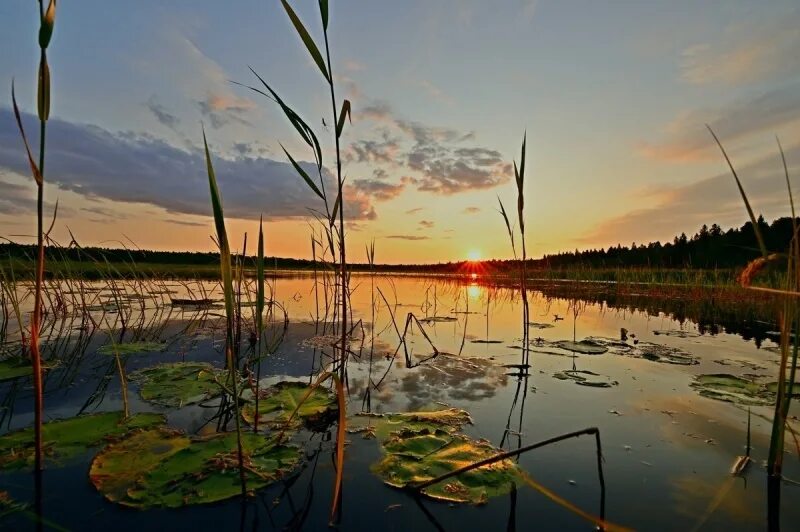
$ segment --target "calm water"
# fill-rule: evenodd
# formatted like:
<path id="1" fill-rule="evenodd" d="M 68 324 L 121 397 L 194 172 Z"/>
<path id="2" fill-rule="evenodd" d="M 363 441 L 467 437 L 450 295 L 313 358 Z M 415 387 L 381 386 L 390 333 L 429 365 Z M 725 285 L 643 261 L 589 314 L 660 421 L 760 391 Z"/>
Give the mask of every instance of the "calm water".
<path id="1" fill-rule="evenodd" d="M 415 411 L 439 404 L 465 408 L 475 421 L 465 432 L 509 449 L 587 427 L 599 427 L 602 442 L 606 491 L 602 509 L 593 437 L 580 437 L 523 454 L 518 462 L 535 480 L 578 507 L 618 525 L 644 530 L 689 530 L 699 525 L 708 530 L 765 530 L 768 486 L 762 464 L 767 455 L 770 407 L 752 407 L 752 465 L 742 479 L 729 475 L 735 456 L 745 453 L 747 408 L 701 396 L 690 385 L 695 375 L 714 373 L 777 376 L 777 345 L 766 332 L 773 328 L 769 316 L 748 316 L 763 327 L 757 336 L 748 328 L 714 323 L 714 317 L 674 320 L 675 302 L 650 300 L 644 310 L 611 307 L 596 296 L 590 300 L 550 298 L 534 290 L 529 295 L 532 321 L 543 325 L 531 328 L 530 376 L 520 377 L 511 365 L 521 363 L 522 313 L 518 292 L 481 285 L 480 279 L 455 281 L 405 277 L 374 279 L 390 307 L 372 287 L 370 276 L 353 276 L 353 315 L 365 325 L 348 364 L 348 413 Z M 176 510 L 134 511 L 106 501 L 89 482 L 87 472 L 95 450 L 61 468 L 49 468 L 44 475 L 44 514 L 49 521 L 70 530 L 248 530 L 327 527 L 334 477 L 332 454 L 336 427 L 327 433 L 302 435 L 307 461 L 297 474 L 262 491 L 245 505 L 239 500 Z M 50 321 L 46 356 L 61 363 L 47 374 L 45 403 L 48 420 L 123 408 L 114 358 L 96 351 L 121 331 L 120 316 L 127 317 L 123 340 L 156 340 L 164 343 L 164 351 L 127 357 L 126 372 L 168 361 L 208 361 L 223 366 L 224 322 L 219 309 L 189 310 L 170 307 L 166 294 L 157 294 L 118 312 L 93 312 L 102 326 L 91 334 L 74 329 L 81 323 L 65 317 Z M 510 529 L 587 530 L 594 526 L 529 487 L 474 507 L 417 499 L 383 484 L 369 469 L 381 456 L 378 444 L 351 433 L 346 451 L 341 528 L 350 530 L 380 527 L 392 530 Z M 285 307 L 290 322 L 282 344 L 263 366 L 264 383 L 309 379 L 330 361 L 330 354 L 309 339 L 319 335 L 312 278 L 300 277 L 273 281 L 274 298 Z M 598 355 L 574 353 L 554 345 L 556 341 L 600 337 L 619 340 L 624 327 L 630 345 L 671 347 L 698 361 L 691 365 L 669 364 L 610 351 Z M 0 383 L 3 433 L 32 423 L 31 380 L 22 378 Z M 132 412 L 164 411 L 170 425 L 191 433 L 206 431 L 211 409 L 195 405 L 176 410 L 155 407 L 139 399 L 135 383 L 128 384 Z M 0 473 L 0 488 L 19 501 L 33 501 L 33 482 L 29 472 Z M 795 531 L 800 518 L 800 487 L 784 483 L 781 492 L 781 526 Z M 401 331 L 409 312 L 417 317 L 441 355 L 428 359 L 433 349 L 414 326 L 408 336 L 409 360 L 405 360 L 389 309 Z M 25 530 L 35 528 L 28 516 L 17 514 L 0 521 L 0 528 Z M 800 479 L 800 464 L 788 439 L 784 476 Z M 199 294 L 201 284 L 160 286 L 180 297 Z M 593 373 L 572 373 L 607 387 L 584 386 L 563 374 L 574 370 Z M 12 320 L 4 352 L 18 349 Z M 92 293 L 98 302 L 110 301 L 108 290 Z M 216 287 L 204 284 L 212 298 Z"/>

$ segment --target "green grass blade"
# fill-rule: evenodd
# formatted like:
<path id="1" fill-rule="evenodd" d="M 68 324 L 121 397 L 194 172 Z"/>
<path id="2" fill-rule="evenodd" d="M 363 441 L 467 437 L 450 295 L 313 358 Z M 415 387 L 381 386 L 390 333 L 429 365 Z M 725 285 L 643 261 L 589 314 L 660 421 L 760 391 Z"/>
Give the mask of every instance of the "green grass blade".
<path id="1" fill-rule="evenodd" d="M 251 72 L 255 75 L 268 91 L 284 112 L 287 117 L 306 143 L 314 149 L 318 168 L 322 168 L 322 159 L 321 146 L 316 136 L 313 131 L 300 117 L 295 111 L 290 108 L 266 82 L 263 78 L 256 73 L 251 67 Z M 254 88 L 250 87 L 251 89 L 264 95 L 264 93 Z"/>
<path id="2" fill-rule="evenodd" d="M 257 319 L 257 333 L 260 340 L 263 330 L 263 319 L 265 291 L 265 278 L 264 255 L 263 218 L 260 221 L 257 248 L 257 263 L 256 267 L 257 273 L 257 301 L 256 305 Z"/>
<path id="3" fill-rule="evenodd" d="M 35 162 L 27 139 L 21 119 L 21 117 L 15 96 L 14 83 L 12 79 L 12 103 L 16 121 L 25 147 L 32 174 L 36 182 L 40 187 L 43 183 L 43 178 L 36 163 Z"/>
<path id="4" fill-rule="evenodd" d="M 292 8 L 286 0 L 280 0 L 294 27 L 304 43 L 312 58 L 319 68 L 326 80 L 330 82 L 330 77 L 324 60 L 318 48 L 303 24 Z"/>
<path id="5" fill-rule="evenodd" d="M 342 107 L 338 121 L 336 125 L 336 134 L 337 138 L 341 137 L 345 121 L 345 118 L 349 118 L 352 125 L 351 109 L 351 105 L 350 101 L 345 99 L 343 103 Z"/>
<path id="6" fill-rule="evenodd" d="M 317 196 L 324 200 L 325 199 L 323 195 L 320 190 L 307 173 L 295 160 L 289 153 L 281 143 L 281 147 L 295 169 Z"/>
<path id="7" fill-rule="evenodd" d="M 38 115 L 40 120 L 44 121 L 48 120 L 50 111 L 50 72 L 48 63 L 46 57 L 43 52 L 40 62 L 38 76 Z"/>
<path id="8" fill-rule="evenodd" d="M 720 149 L 736 182 L 738 188 L 753 226 L 757 241 L 763 257 L 768 257 L 768 252 L 755 216 L 737 173 L 724 148 L 717 136 L 710 126 L 707 123 L 706 126 Z"/>
<path id="9" fill-rule="evenodd" d="M 331 215 L 331 224 L 335 223 L 338 211 L 341 206 L 342 198 L 342 190 L 343 189 L 339 188 L 335 202 L 333 208 Z"/>
<path id="10" fill-rule="evenodd" d="M 205 132 L 203 132 L 203 137 L 207 169 L 211 198 L 214 219 L 217 236 L 217 240 L 220 250 L 220 259 L 222 283 L 225 301 L 226 314 L 231 325 L 229 328 L 229 336 L 233 330 L 232 325 L 234 310 L 232 272 L 230 249 L 225 226 L 223 209 L 220 192 L 218 188 L 207 142 Z"/>
<path id="11" fill-rule="evenodd" d="M 48 7 L 41 21 L 39 35 L 39 44 L 41 49 L 46 49 L 49 45 L 53 33 L 56 10 L 56 0 L 50 0 Z"/>
<path id="12" fill-rule="evenodd" d="M 515 258 L 516 256 L 516 251 L 515 247 L 514 234 L 506 211 L 503 204 L 498 196 L 498 200 L 500 207 L 500 212 L 504 220 L 510 239 Z"/>
<path id="13" fill-rule="evenodd" d="M 329 13 L 328 0 L 319 0 L 320 13 L 321 15 L 323 25 L 323 29 L 326 31 L 328 27 Z"/>

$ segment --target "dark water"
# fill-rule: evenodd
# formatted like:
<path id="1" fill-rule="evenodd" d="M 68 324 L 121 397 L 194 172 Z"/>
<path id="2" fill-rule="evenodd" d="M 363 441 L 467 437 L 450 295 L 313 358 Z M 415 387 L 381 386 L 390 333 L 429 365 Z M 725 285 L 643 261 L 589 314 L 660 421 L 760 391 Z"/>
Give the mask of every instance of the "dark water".
<path id="1" fill-rule="evenodd" d="M 424 322 L 423 326 L 441 355 L 426 361 L 433 349 L 415 328 L 406 339 L 411 353 L 407 364 L 402 348 L 393 358 L 399 339 L 386 304 L 370 287 L 369 276 L 354 277 L 353 316 L 364 321 L 363 335 L 348 363 L 348 411 L 397 412 L 447 405 L 467 409 L 475 422 L 465 432 L 508 450 L 589 426 L 600 429 L 605 481 L 604 500 L 599 484 L 594 437 L 583 436 L 520 455 L 519 464 L 537 482 L 580 509 L 617 525 L 642 530 L 761 530 L 767 528 L 767 479 L 762 463 L 767 457 L 771 410 L 768 406 L 752 407 L 752 464 L 744 477 L 731 477 L 730 469 L 736 456 L 745 453 L 747 408 L 701 396 L 690 385 L 696 375 L 712 373 L 777 376 L 777 344 L 769 338 L 770 316 L 749 316 L 749 326 L 736 329 L 709 318 L 670 314 L 675 302 L 648 301 L 647 306 L 615 305 L 600 297 L 562 299 L 534 291 L 530 294 L 531 320 L 548 326 L 529 330 L 534 342 L 528 377 L 504 366 L 521 362 L 522 310 L 516 292 L 480 285 L 479 280 L 458 282 L 402 277 L 376 280 L 401 330 L 409 311 L 418 317 L 449 317 L 455 320 Z M 88 480 L 88 468 L 96 449 L 62 467 L 45 470 L 42 508 L 46 520 L 69 530 L 242 530 L 327 528 L 333 491 L 335 427 L 321 433 L 301 432 L 294 440 L 305 448 L 304 466 L 288 478 L 258 492 L 254 498 L 172 510 L 133 511 L 105 500 Z M 369 469 L 382 456 L 377 442 L 349 434 L 339 526 L 344 529 L 435 530 L 496 530 L 503 529 L 590 530 L 594 525 L 528 486 L 479 506 L 422 500 L 383 484 Z M 45 356 L 61 364 L 46 375 L 46 419 L 68 418 L 81 413 L 121 410 L 121 392 L 114 358 L 96 350 L 121 333 L 120 312 L 104 315 L 99 329 L 88 335 L 54 320 Z M 162 362 L 207 361 L 222 367 L 224 331 L 220 310 L 183 311 L 163 305 L 157 297 L 122 312 L 127 317 L 123 340 L 163 341 L 163 351 L 125 357 L 125 373 Z M 287 379 L 307 382 L 329 362 L 331 354 L 307 341 L 319 334 L 311 279 L 278 279 L 274 297 L 286 307 L 290 323 L 279 349 L 265 361 L 261 370 L 265 385 Z M 650 343 L 677 349 L 699 362 L 692 365 L 676 365 L 609 352 L 597 355 L 574 353 L 552 346 L 551 342 L 592 337 L 618 338 L 623 327 L 642 345 Z M 0 382 L 3 433 L 31 424 L 33 401 L 29 379 Z M 150 405 L 138 397 L 136 384 L 128 383 L 131 412 L 166 412 L 169 425 L 192 433 L 208 431 L 214 409 L 196 405 L 171 410 Z M 30 471 L 0 473 L 0 487 L 15 500 L 34 504 L 34 484 Z M 787 482 L 781 486 L 780 526 L 795 531 L 800 515 L 800 488 Z M 593 372 L 591 379 L 609 383 L 609 387 L 591 387 L 553 377 L 574 369 Z M 36 529 L 29 512 L 3 517 L 0 527 L 11 530 Z M 790 479 L 800 478 L 800 464 L 789 436 L 783 474 Z M 11 324 L 4 352 L 17 349 Z M 187 288 L 174 286 L 181 296 Z"/>

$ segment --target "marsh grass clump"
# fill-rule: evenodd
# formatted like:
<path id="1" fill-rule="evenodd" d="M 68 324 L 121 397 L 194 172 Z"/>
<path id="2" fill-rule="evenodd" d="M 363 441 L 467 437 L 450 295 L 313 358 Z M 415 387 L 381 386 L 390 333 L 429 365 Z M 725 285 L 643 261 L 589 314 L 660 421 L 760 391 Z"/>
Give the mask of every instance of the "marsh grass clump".
<path id="1" fill-rule="evenodd" d="M 770 253 L 767 247 L 758 222 L 738 174 L 721 142 L 711 127 L 707 126 L 710 133 L 721 152 L 734 179 L 747 212 L 762 256 L 751 263 L 740 278 L 741 285 L 747 289 L 772 293 L 782 296 L 783 302 L 780 318 L 780 359 L 777 383 L 774 387 L 775 393 L 774 410 L 767 467 L 769 475 L 777 479 L 781 478 L 786 430 L 790 405 L 793 395 L 800 345 L 800 335 L 795 333 L 800 330 L 800 310 L 798 306 L 800 295 L 800 228 L 797 221 L 787 162 L 780 140 L 776 139 L 785 177 L 792 222 L 793 234 L 786 251 L 778 253 Z M 766 266 L 779 261 L 786 262 L 785 286 L 781 289 L 776 289 L 753 286 L 752 281 Z M 749 390 L 746 384 L 742 389 Z M 770 519 L 775 518 L 771 511 Z"/>

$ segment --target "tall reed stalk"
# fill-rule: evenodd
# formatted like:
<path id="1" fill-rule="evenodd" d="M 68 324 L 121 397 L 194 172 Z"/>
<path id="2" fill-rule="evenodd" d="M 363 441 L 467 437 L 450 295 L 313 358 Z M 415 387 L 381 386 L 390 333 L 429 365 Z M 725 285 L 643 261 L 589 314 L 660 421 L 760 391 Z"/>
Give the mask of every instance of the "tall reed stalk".
<path id="1" fill-rule="evenodd" d="M 234 306 L 234 296 L 233 279 L 230 248 L 226 230 L 221 196 L 217 184 L 206 138 L 203 131 L 203 139 L 212 206 L 218 244 L 220 252 L 220 266 L 222 287 L 224 296 L 226 315 L 226 364 L 228 369 L 232 398 L 237 436 L 237 453 L 242 495 L 246 497 L 246 478 L 244 465 L 239 405 L 238 382 L 239 378 L 238 367 L 234 354 L 235 340 L 236 316 Z"/>
<path id="2" fill-rule="evenodd" d="M 51 0 L 45 10 L 42 0 L 38 0 L 40 25 L 38 40 L 40 49 L 40 58 L 38 72 L 37 108 L 40 125 L 38 164 L 35 162 L 25 134 L 12 83 L 12 101 L 16 120 L 27 154 L 32 173 L 37 186 L 37 247 L 34 300 L 34 305 L 31 322 L 31 356 L 34 390 L 34 426 L 35 454 L 34 467 L 37 472 L 43 470 L 42 437 L 43 405 L 43 386 L 40 339 L 42 315 L 45 256 L 44 251 L 44 231 L 43 220 L 45 151 L 46 139 L 46 126 L 50 110 L 50 73 L 47 58 L 47 50 L 53 34 L 56 8 L 56 0 Z"/>
<path id="3" fill-rule="evenodd" d="M 755 236 L 762 256 L 749 264 L 740 277 L 740 282 L 744 287 L 756 290 L 767 290 L 784 296 L 783 310 L 780 317 L 781 331 L 781 354 L 767 466 L 769 476 L 775 479 L 781 478 L 786 426 L 793 391 L 800 348 L 800 313 L 798 309 L 798 297 L 800 297 L 800 233 L 798 227 L 788 169 L 784 152 L 779 140 L 776 139 L 782 162 L 792 216 L 793 236 L 784 255 L 769 252 L 761 232 L 755 215 L 737 172 L 721 142 L 711 127 L 707 125 L 709 131 L 720 150 L 735 181 L 753 227 Z M 783 257 L 787 262 L 787 273 L 784 289 L 777 290 L 751 286 L 752 279 L 769 264 Z"/>

